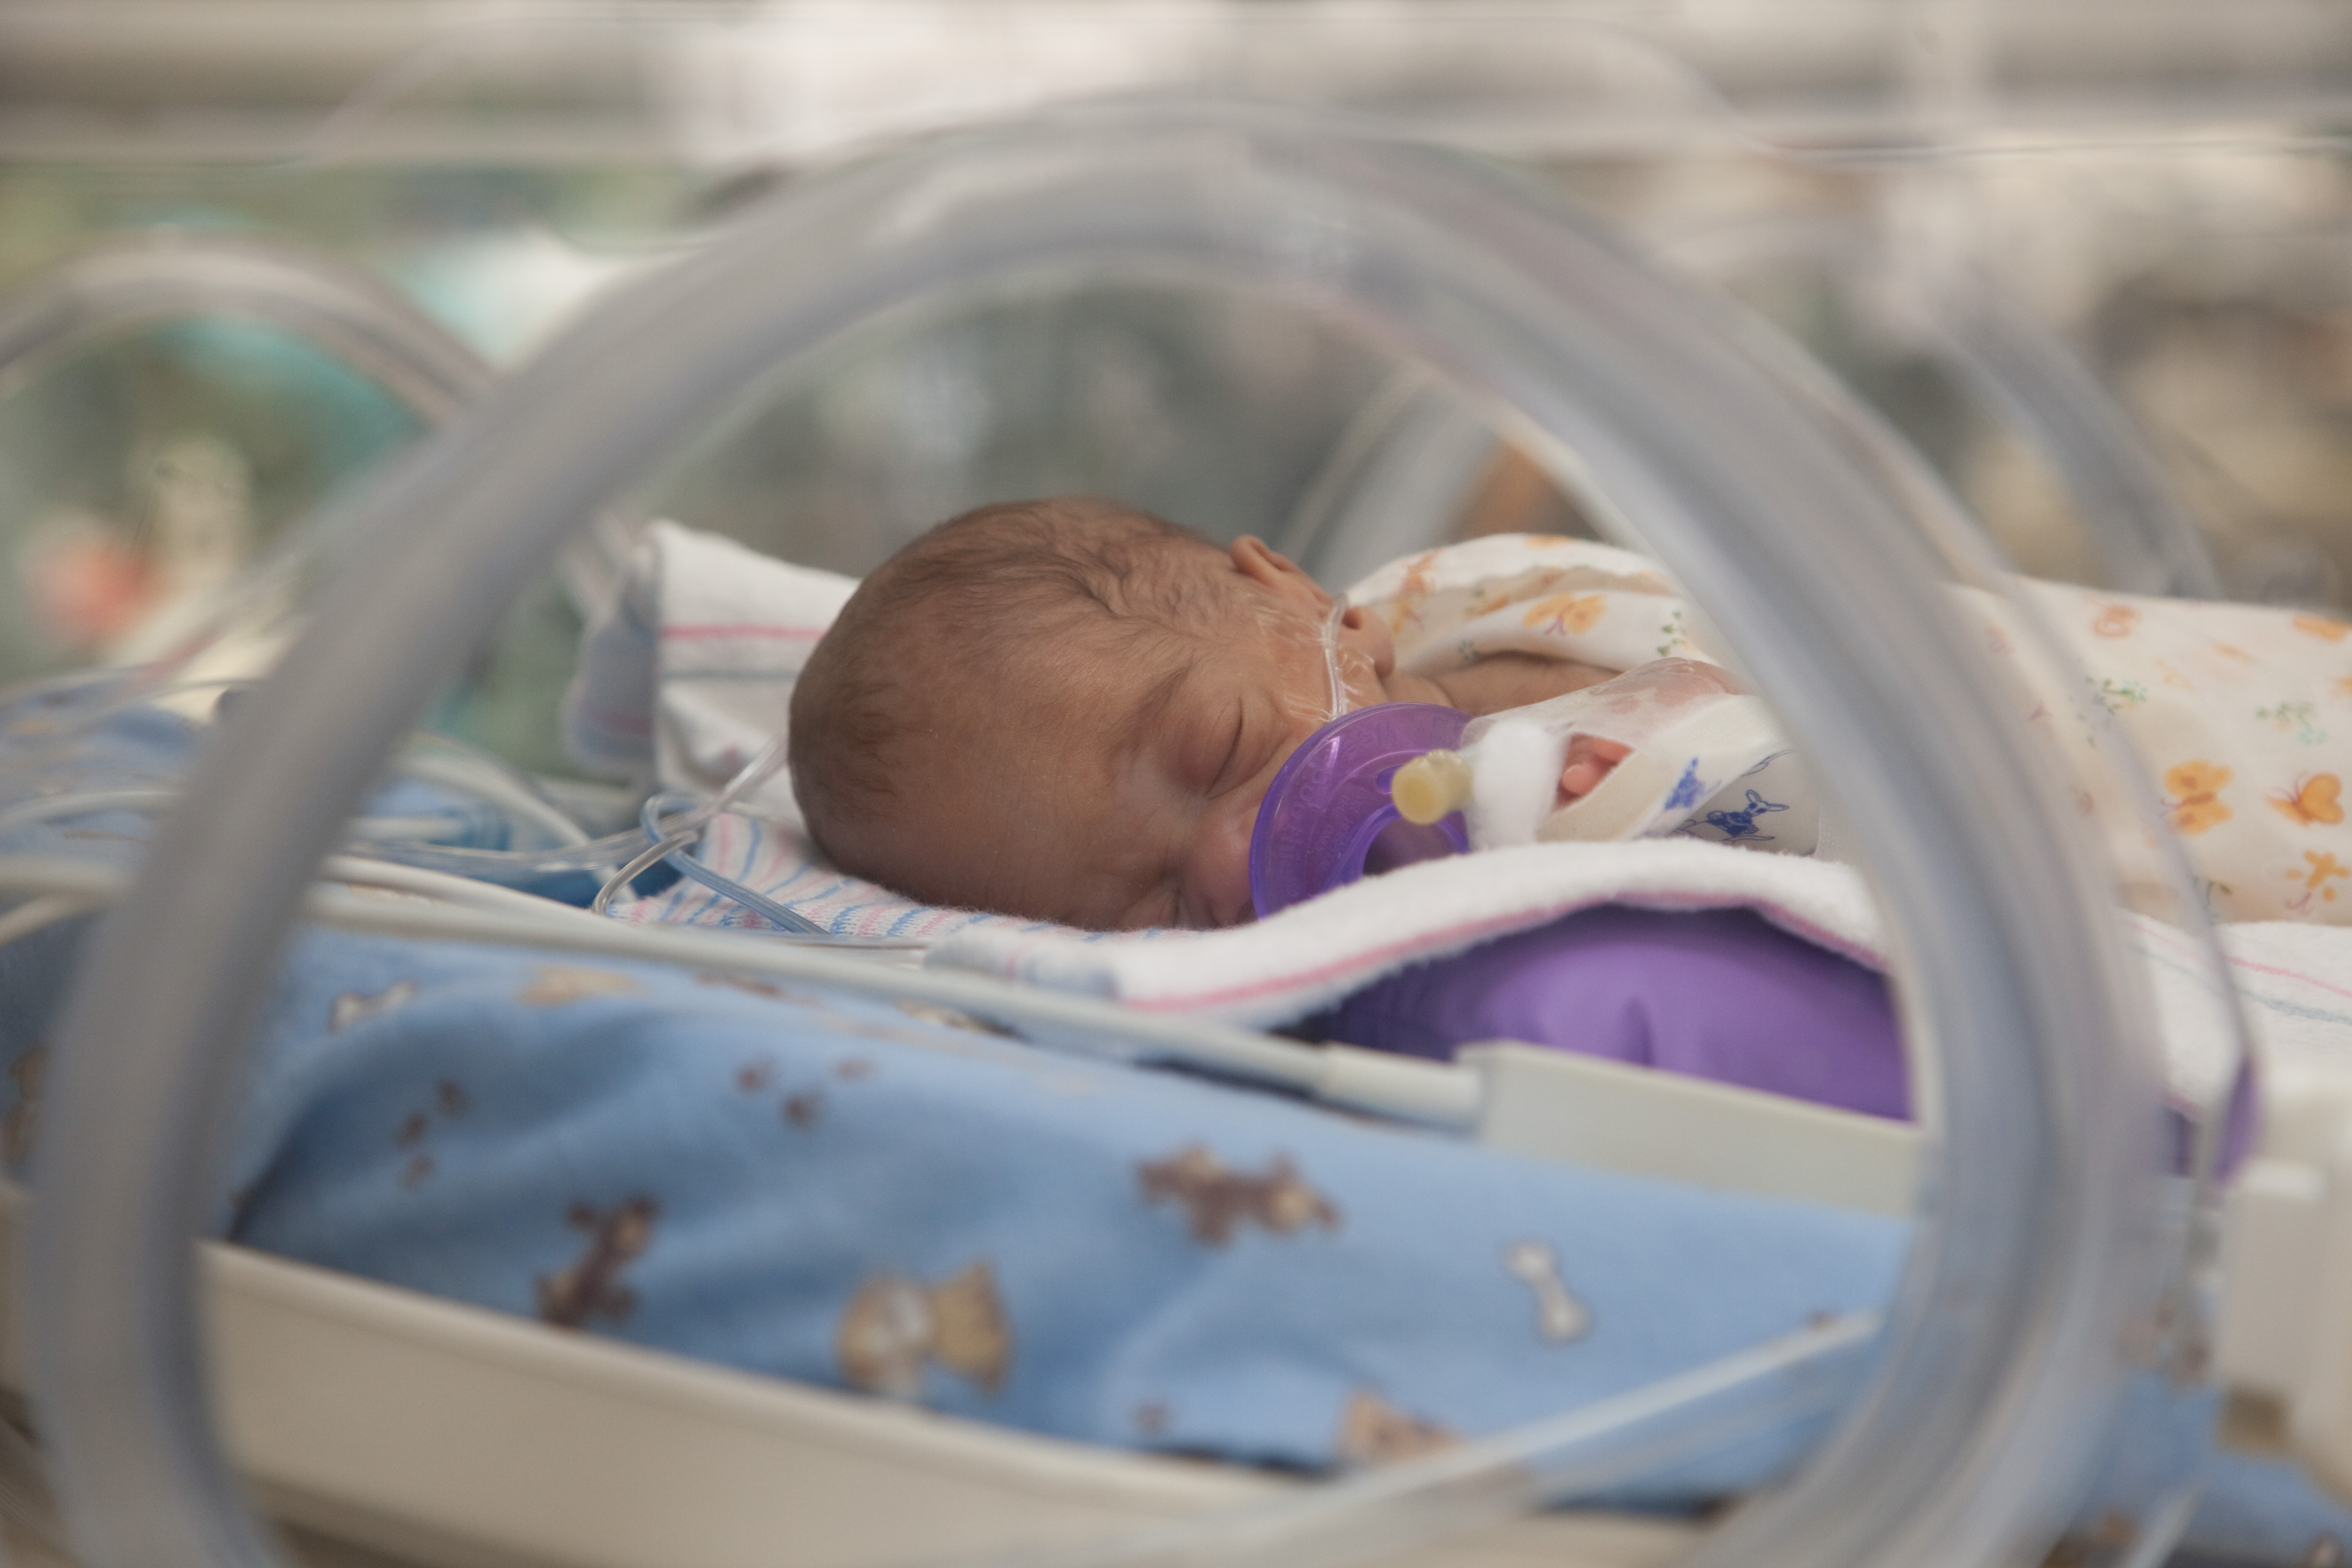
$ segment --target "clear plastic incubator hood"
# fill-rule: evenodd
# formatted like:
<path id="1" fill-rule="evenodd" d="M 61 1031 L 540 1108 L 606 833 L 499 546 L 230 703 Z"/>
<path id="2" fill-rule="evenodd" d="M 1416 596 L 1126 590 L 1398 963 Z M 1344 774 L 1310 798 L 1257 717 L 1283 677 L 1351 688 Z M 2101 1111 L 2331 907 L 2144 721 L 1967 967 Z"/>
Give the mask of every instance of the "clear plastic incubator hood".
<path id="1" fill-rule="evenodd" d="M 24 1285 L 32 1405 L 76 1549 L 95 1568 L 277 1562 L 224 1449 L 207 1365 L 197 1246 L 279 1177 L 235 1166 L 242 1120 L 290 1115 L 282 1094 L 250 1104 L 258 1032 L 300 923 L 472 950 L 555 952 L 533 984 L 550 1004 L 595 990 L 576 961 L 674 963 L 706 985 L 884 1000 L 912 1017 L 954 1011 L 1039 1043 L 1038 1057 L 1183 1063 L 1286 1090 L 1426 1130 L 1412 1136 L 1578 1160 L 1528 1108 L 1611 1090 L 1513 1067 L 1384 1062 L 1223 1024 L 782 937 L 627 926 L 541 897 L 564 872 L 593 891 L 652 840 L 567 816 L 481 759 L 433 755 L 404 740 L 510 601 L 628 485 L 778 367 L 869 321 L 950 292 L 1113 278 L 1262 291 L 1348 326 L 1450 380 L 1671 574 L 1822 777 L 1895 954 L 1917 1133 L 1792 1121 L 1778 1163 L 1802 1166 L 1809 1137 L 1856 1151 L 1825 1177 L 1750 1173 L 1749 1191 L 1910 1215 L 1892 1296 L 1543 1417 L 1320 1484 L 1164 1497 L 1126 1518 L 1210 1511 L 1123 1535 L 1117 1510 L 1030 1528 L 1011 1503 L 926 1536 L 918 1479 L 868 1495 L 865 1541 L 791 1521 L 679 1562 L 861 1563 L 958 1557 L 1081 1563 L 1334 1563 L 1412 1549 L 1444 1562 L 1458 1533 L 1549 1505 L 1624 1498 L 1627 1484 L 1814 1416 L 1828 1434 L 1705 1528 L 1643 1537 L 1643 1552 L 1751 1568 L 2030 1563 L 2066 1534 L 2080 1561 L 2158 1563 L 2187 1516 L 2217 1399 L 2206 1387 L 2217 1152 L 2230 1085 L 2168 1111 L 2160 1033 L 2125 914 L 2167 896 L 2111 866 L 1955 595 L 2011 590 L 1930 479 L 1840 392 L 1715 300 L 1671 279 L 1555 201 L 1473 162 L 1307 116 L 1166 106 L 1079 110 L 939 142 L 807 180 L 590 313 L 318 531 L 290 646 L 266 679 L 188 672 L 203 650 L 20 694 L 0 720 L 0 870 L 16 898 L 0 932 L 18 942 L 110 901 L 77 952 L 44 1090 Z M 943 1369 L 984 1393 L 1041 1344 L 988 1328 L 968 1273 L 877 1306 L 929 1325 L 926 1362 L 877 1361 L 860 1386 L 889 1393 Z M 660 1215 L 613 1194 L 571 1211 L 576 1267 L 540 1275 L 541 1317 L 576 1329 L 626 1316 L 625 1270 Z M 2240 1040 L 2218 951 L 2186 898 L 2172 958 L 2199 979 L 2161 1024 Z M 86 748 L 162 702 L 194 738 L 188 757 L 127 790 Z M 1231 1191 L 1265 1230 L 1339 1226 L 1276 1167 Z M 1510 1262 L 1563 1342 L 1584 1309 L 1541 1247 Z M 447 1128 L 508 1114 L 450 1087 L 417 1111 L 410 1170 Z M 502 839 L 434 837 L 448 796 L 384 804 L 421 779 L 502 819 Z M 406 984 L 389 971 L 317 1003 L 356 1032 Z M 717 1539 L 652 1493 L 597 1501 L 655 1533 Z M 1633 1561 L 1570 1534 L 1527 1547 L 1530 1561 Z M 514 1430 L 455 1466 L 492 1476 L 532 1437 Z M 583 1342 L 517 1326 L 553 1343 L 484 1377 L 572 1355 Z M 1013 1470 L 1085 1465 L 1024 1437 Z M 2113 746 L 2116 798 L 2157 801 Z M 902 1424 L 911 1453 L 978 1439 Z M 1834 1190 L 1864 1167 L 1887 1173 L 1876 1195 Z M 536 1063 L 559 1098 L 576 1058 Z M 855 1227 L 861 1188 L 826 1198 Z M 457 1256 L 468 1219 L 435 1219 Z"/>
<path id="2" fill-rule="evenodd" d="M 314 250 L 244 236 L 161 228 L 85 246 L 8 289 L 0 305 L 0 396 L 11 405 L 4 439 L 9 450 L 7 637 L 0 641 L 0 669 L 11 682 L 88 662 L 140 663 L 183 642 L 278 531 L 376 456 L 449 417 L 488 381 L 489 366 L 404 296 L 362 269 Z M 145 372 L 143 393 L 124 390 Z"/>

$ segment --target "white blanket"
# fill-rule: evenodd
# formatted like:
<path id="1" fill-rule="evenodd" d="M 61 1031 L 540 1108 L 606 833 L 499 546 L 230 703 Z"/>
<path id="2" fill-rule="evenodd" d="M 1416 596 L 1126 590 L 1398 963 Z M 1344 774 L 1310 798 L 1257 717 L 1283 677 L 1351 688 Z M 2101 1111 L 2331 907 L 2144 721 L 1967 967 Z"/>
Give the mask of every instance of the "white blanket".
<path id="1" fill-rule="evenodd" d="M 1883 967 L 1879 920 L 1858 876 L 1849 868 L 1818 860 L 1759 855 L 1693 840 L 1664 839 L 1619 843 L 1534 845 L 1421 863 L 1342 888 L 1252 924 L 1221 931 L 1101 934 L 1049 928 L 1024 931 L 989 924 L 959 931 L 933 948 L 928 962 L 1114 998 L 1144 1011 L 1199 1014 L 1245 1026 L 1276 1026 L 1316 1012 L 1383 975 L 1605 902 L 1669 910 L 1748 906 L 1795 934 L 1875 967 Z"/>
<path id="2" fill-rule="evenodd" d="M 614 605 L 583 633 L 580 661 L 565 704 L 565 738 L 572 755 L 593 771 L 645 784 L 715 794 L 786 723 L 792 688 L 810 652 L 856 586 L 855 579 L 776 561 L 724 538 L 658 521 L 649 525 Z M 746 805 L 766 818 L 798 827 L 803 823 L 786 777 L 780 773 L 747 796 Z"/>
<path id="3" fill-rule="evenodd" d="M 2254 1039 L 2259 1066 L 2264 1069 L 2312 1067 L 2352 1068 L 2352 932 L 2342 927 L 2275 921 L 2219 926 L 2236 989 Z M 2165 1023 L 2193 1014 L 2206 985 L 2192 939 L 2176 929 L 2145 916 L 2133 918 L 2137 944 L 2149 973 L 2156 1011 Z M 2180 1073 L 2176 1068 L 2176 1089 L 2185 1089 Z M 2207 1061 L 2206 1071 L 2216 1070 L 2218 1064 Z"/>
<path id="4" fill-rule="evenodd" d="M 1114 999 L 1144 1011 L 1202 1015 L 1244 1026 L 1271 1026 L 1313 1014 L 1387 974 L 1605 902 L 1665 910 L 1748 907 L 1789 931 L 1874 968 L 1886 967 L 1885 927 L 1859 874 L 1847 866 L 1679 839 L 1539 845 L 1419 864 L 1339 889 L 1254 924 L 1223 931 L 1110 934 L 982 922 L 952 932 L 931 950 L 927 962 Z M 2352 931 L 2290 923 L 2222 928 L 2261 1054 L 2352 1063 Z M 2148 916 L 2121 917 L 2149 977 L 2170 1097 L 2185 1110 L 2215 1104 L 2237 1075 L 2237 1052 L 2192 937 Z"/>

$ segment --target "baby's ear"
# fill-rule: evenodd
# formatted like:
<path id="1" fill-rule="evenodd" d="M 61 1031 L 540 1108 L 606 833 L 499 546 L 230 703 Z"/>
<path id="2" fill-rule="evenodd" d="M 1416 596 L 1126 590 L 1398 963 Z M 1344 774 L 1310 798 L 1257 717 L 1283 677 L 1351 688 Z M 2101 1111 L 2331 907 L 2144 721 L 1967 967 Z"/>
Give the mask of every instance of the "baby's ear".
<path id="1" fill-rule="evenodd" d="M 1282 596 L 1318 611 L 1328 605 L 1328 595 L 1296 564 L 1255 536 L 1243 536 L 1233 544 L 1228 554 L 1234 568 L 1245 576 Z"/>

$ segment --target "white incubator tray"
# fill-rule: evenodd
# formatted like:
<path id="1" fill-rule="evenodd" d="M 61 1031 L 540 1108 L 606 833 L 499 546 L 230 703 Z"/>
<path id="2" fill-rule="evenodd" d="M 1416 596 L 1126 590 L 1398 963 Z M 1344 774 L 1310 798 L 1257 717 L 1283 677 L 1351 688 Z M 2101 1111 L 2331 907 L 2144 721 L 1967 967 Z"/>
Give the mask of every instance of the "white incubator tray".
<path id="1" fill-rule="evenodd" d="M 1117 1453 L 749 1374 L 563 1331 L 220 1244 L 204 1244 L 214 1390 L 235 1453 L 269 1512 L 310 1532 L 435 1568 L 866 1568 L 1068 1543 L 1265 1498 L 1296 1483 L 1234 1468 Z M 1465 1568 L 1643 1568 L 1677 1556 L 1695 1531 L 1675 1522 L 1600 1514 L 1555 1514 L 1498 1525 L 1395 1561 Z M 19 1187 L 0 1187 L 0 1372 L 19 1391 L 26 1370 L 13 1276 L 27 1200 Z"/>

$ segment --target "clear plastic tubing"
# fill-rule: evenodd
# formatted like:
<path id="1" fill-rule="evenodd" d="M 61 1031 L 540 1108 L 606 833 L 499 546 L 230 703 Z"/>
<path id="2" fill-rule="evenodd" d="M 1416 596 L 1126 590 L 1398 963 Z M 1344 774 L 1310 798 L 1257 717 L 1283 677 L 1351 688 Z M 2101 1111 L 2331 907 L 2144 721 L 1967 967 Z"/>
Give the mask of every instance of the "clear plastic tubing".
<path id="1" fill-rule="evenodd" d="M 1992 1563 L 2046 1545 L 2078 1493 L 2169 1261 L 2158 1211 L 2156 1085 L 2098 864 L 2067 809 L 2016 783 L 2042 776 L 1988 668 L 1937 586 L 1940 563 L 1894 484 L 1721 307 L 1654 272 L 1540 194 L 1480 164 L 1304 117 L 1163 105 L 1075 110 L 862 163 L 789 189 L 703 252 L 642 281 L 547 348 L 360 503 L 352 560 L 326 586 L 299 644 L 205 748 L 128 902 L 97 933 L 58 1037 L 31 1243 L 30 1364 L 67 1512 L 92 1568 L 261 1564 L 273 1553 L 231 1478 L 205 1399 L 189 1237 L 207 1216 L 244 1051 L 303 888 L 431 690 L 575 527 L 778 364 L 897 306 L 950 290 L 1116 276 L 1251 286 L 1343 318 L 1504 405 L 1574 453 L 1702 605 L 1837 792 L 1904 953 L 1908 1020 L 1938 1047 L 1941 1159 L 1874 1381 L 1801 1475 L 1710 1536 L 1693 1561 L 1764 1568 Z"/>

